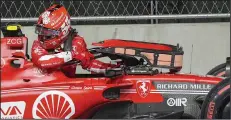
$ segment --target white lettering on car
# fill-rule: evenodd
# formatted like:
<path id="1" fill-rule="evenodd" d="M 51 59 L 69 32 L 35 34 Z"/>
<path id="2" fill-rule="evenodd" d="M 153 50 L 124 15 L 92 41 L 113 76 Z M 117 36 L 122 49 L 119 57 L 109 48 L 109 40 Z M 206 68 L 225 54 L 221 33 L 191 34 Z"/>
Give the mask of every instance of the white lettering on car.
<path id="1" fill-rule="evenodd" d="M 92 90 L 92 86 L 84 86 L 84 90 Z"/>
<path id="2" fill-rule="evenodd" d="M 22 39 L 20 38 L 9 38 L 8 40 L 7 38 L 7 43 L 5 44 L 22 44 Z"/>
<path id="3" fill-rule="evenodd" d="M 157 83 L 156 86 L 157 89 L 160 90 L 210 90 L 212 87 L 212 85 L 208 84 L 182 84 L 184 83 L 180 84 L 168 83 L 167 84 L 163 83 Z"/>
<path id="4" fill-rule="evenodd" d="M 18 102 L 14 101 L 16 102 L 2 102 L 1 105 L 1 119 L 23 119 L 24 114 L 26 105 L 27 104 L 23 101 L 16 101 Z"/>
<path id="5" fill-rule="evenodd" d="M 167 101 L 168 106 L 183 106 L 181 105 L 186 106 L 188 105 L 186 105 L 187 99 L 185 98 L 169 98 Z"/>

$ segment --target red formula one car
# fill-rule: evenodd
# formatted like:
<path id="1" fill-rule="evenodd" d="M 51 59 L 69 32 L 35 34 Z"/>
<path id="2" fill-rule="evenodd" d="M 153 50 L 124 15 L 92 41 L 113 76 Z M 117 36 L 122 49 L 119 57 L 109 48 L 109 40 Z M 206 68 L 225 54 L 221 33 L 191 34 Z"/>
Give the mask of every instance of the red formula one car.
<path id="1" fill-rule="evenodd" d="M 231 116 L 227 112 L 230 107 L 227 103 L 231 100 L 223 99 L 219 99 L 220 102 L 225 101 L 224 104 L 216 106 L 215 101 L 210 104 L 203 100 L 210 90 L 221 81 L 227 81 L 220 77 L 210 76 L 201 76 L 190 74 L 183 74 L 177 73 L 182 69 L 183 51 L 182 47 L 164 44 L 139 42 L 124 40 L 107 40 L 92 44 L 98 47 L 89 49 L 96 59 L 107 57 L 112 61 L 120 59 L 123 63 L 123 67 L 114 69 L 107 70 L 105 74 L 82 74 L 76 73 L 76 77 L 70 77 L 65 71 L 61 70 L 49 73 L 34 66 L 27 54 L 27 38 L 21 31 L 19 26 L 8 26 L 3 29 L 4 38 L 1 39 L 1 119 L 16 119 L 33 118 L 37 119 L 48 118 L 61 118 L 65 119 L 80 118 L 85 119 L 89 118 L 100 119 L 109 119 L 126 118 L 130 119 L 153 118 L 175 119 L 184 118 L 228 118 Z M 219 95 L 223 95 L 224 91 L 230 90 L 230 85 L 224 89 L 218 91 Z M 79 61 L 71 61 L 66 64 L 73 64 Z M 166 69 L 170 71 L 164 72 L 160 69 Z M 201 113 L 202 103 L 204 108 Z M 219 109 L 215 111 L 214 106 Z"/>

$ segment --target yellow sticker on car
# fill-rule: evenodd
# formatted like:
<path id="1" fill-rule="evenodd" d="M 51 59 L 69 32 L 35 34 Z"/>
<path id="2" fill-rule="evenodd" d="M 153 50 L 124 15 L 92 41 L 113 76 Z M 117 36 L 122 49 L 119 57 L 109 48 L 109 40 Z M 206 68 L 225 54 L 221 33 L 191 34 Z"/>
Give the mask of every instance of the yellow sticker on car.
<path id="1" fill-rule="evenodd" d="M 11 31 L 15 31 L 19 28 L 16 26 L 7 26 L 7 30 Z"/>
<path id="2" fill-rule="evenodd" d="M 8 25 L 7 28 L 7 30 L 11 31 L 15 31 L 18 30 L 18 27 L 21 28 L 21 25 Z"/>

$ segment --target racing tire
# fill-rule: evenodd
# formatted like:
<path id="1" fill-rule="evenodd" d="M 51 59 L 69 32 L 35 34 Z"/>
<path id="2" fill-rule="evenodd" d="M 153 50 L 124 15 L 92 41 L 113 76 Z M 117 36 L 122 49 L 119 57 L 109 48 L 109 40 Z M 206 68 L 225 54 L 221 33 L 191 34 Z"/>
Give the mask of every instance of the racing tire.
<path id="1" fill-rule="evenodd" d="M 230 119 L 230 77 L 228 77 L 223 80 L 211 89 L 209 93 L 207 95 L 204 102 L 203 103 L 201 111 L 201 119 Z"/>
<path id="2" fill-rule="evenodd" d="M 226 65 L 226 63 L 221 63 L 223 64 L 220 64 L 211 69 L 207 74 L 207 75 L 211 75 L 221 77 L 225 77 Z"/>

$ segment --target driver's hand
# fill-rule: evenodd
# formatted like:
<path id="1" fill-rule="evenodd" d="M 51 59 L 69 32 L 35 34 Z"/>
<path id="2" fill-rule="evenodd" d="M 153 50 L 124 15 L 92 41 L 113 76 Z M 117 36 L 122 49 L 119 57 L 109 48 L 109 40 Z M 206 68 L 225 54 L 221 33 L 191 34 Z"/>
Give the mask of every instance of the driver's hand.
<path id="1" fill-rule="evenodd" d="M 78 60 L 78 52 L 77 52 L 73 50 L 71 51 L 72 57 L 72 58 Z"/>
<path id="2" fill-rule="evenodd" d="M 74 51 L 70 52 L 72 53 L 72 58 L 75 60 L 80 60 L 82 62 L 87 61 L 89 57 L 85 52 L 79 52 Z"/>
<path id="3" fill-rule="evenodd" d="M 87 51 L 85 52 L 78 52 L 72 51 L 72 58 L 75 60 L 79 60 L 80 61 L 83 68 L 87 68 L 88 67 L 91 60 L 94 56 L 88 52 Z"/>

